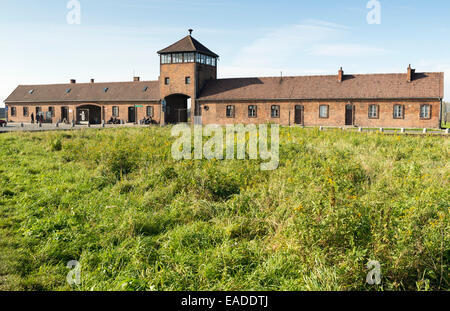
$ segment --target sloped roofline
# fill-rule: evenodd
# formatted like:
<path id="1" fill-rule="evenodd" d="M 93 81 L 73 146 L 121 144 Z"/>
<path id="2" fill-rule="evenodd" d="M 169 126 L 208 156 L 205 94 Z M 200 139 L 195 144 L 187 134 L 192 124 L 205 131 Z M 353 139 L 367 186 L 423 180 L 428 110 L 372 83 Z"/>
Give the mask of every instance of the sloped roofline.
<path id="1" fill-rule="evenodd" d="M 213 52 L 202 44 L 197 40 L 190 35 L 189 35 L 169 46 L 157 52 L 159 54 L 173 53 L 182 52 L 197 52 L 205 54 L 214 57 L 218 57 L 220 56 Z"/>

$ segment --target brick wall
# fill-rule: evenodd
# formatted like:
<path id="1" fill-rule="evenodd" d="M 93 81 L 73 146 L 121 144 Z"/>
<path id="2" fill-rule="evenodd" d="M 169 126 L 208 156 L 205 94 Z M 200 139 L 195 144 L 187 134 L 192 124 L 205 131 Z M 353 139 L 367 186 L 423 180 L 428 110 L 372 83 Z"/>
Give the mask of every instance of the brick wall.
<path id="1" fill-rule="evenodd" d="M 236 124 L 240 123 L 244 124 L 253 123 L 257 124 L 270 122 L 285 125 L 295 125 L 295 106 L 299 105 L 303 106 L 304 115 L 303 118 L 305 126 L 345 126 L 346 105 L 350 103 L 347 101 L 321 101 L 277 102 L 269 102 L 247 101 L 245 102 L 223 102 L 219 103 L 211 102 L 201 102 L 202 112 L 202 122 L 205 124 Z M 369 127 L 420 128 L 439 128 L 440 101 L 412 101 L 390 101 L 376 102 L 372 101 L 352 102 L 354 106 L 354 126 Z M 402 119 L 393 119 L 393 107 L 397 104 L 404 105 L 405 109 L 405 117 Z M 427 104 L 431 105 L 431 118 L 427 120 L 420 119 L 420 108 L 421 104 Z M 369 119 L 368 112 L 368 107 L 372 104 L 379 105 L 379 117 L 376 119 Z M 319 118 L 319 105 L 327 105 L 329 108 L 329 118 Z M 248 105 L 257 105 L 257 118 L 248 118 Z M 280 105 L 280 118 L 271 118 L 271 105 Z M 235 105 L 235 118 L 226 118 L 226 107 L 229 105 Z"/>
<path id="2" fill-rule="evenodd" d="M 143 107 L 137 107 L 136 117 L 137 115 L 137 121 L 139 121 L 146 117 L 147 106 L 153 106 L 153 119 L 159 123 L 160 121 L 160 106 L 159 102 L 120 102 L 118 103 L 85 103 L 81 104 L 77 103 L 63 104 L 55 104 L 45 103 L 37 105 L 31 105 L 27 103 L 20 104 L 8 105 L 8 122 L 31 123 L 31 112 L 34 116 L 34 120 L 36 120 L 36 107 L 40 107 L 42 112 L 45 114 L 49 111 L 49 107 L 54 107 L 54 115 L 52 119 L 52 123 L 60 122 L 62 118 L 62 107 L 67 107 L 69 116 L 68 121 L 76 120 L 76 108 L 85 105 L 95 105 L 101 107 L 105 122 L 111 119 L 113 110 L 113 106 L 117 106 L 119 111 L 119 116 L 116 118 L 123 120 L 124 122 L 128 122 L 128 108 L 137 105 Z M 29 112 L 28 116 L 24 116 L 23 111 L 23 107 L 28 107 Z M 12 107 L 16 107 L 16 116 L 11 115 Z"/>

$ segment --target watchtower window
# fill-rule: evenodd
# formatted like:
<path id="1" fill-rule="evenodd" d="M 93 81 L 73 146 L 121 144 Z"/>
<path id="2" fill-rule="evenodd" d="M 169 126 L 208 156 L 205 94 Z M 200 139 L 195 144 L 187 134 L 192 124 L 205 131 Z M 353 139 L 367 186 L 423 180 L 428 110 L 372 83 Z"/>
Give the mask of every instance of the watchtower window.
<path id="1" fill-rule="evenodd" d="M 187 63 L 193 62 L 195 61 L 194 54 L 195 53 L 184 53 L 184 62 Z"/>
<path id="2" fill-rule="evenodd" d="M 172 55 L 170 54 L 165 54 L 161 55 L 161 63 L 164 64 L 170 64 L 172 60 Z"/>
<path id="3" fill-rule="evenodd" d="M 174 53 L 176 54 L 172 54 L 172 59 L 173 63 L 182 63 L 183 61 L 183 54 L 181 53 Z"/>
<path id="4" fill-rule="evenodd" d="M 165 78 L 165 85 L 169 85 L 170 83 L 170 78 L 166 77 L 168 78 Z"/>

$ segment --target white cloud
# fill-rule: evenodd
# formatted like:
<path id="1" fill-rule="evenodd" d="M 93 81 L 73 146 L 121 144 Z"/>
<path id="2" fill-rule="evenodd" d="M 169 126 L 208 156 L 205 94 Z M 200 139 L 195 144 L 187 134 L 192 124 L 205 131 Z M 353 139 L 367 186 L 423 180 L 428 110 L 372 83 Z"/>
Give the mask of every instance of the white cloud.
<path id="1" fill-rule="evenodd" d="M 286 65 L 286 62 L 294 62 L 298 60 L 299 54 L 303 54 L 307 48 L 313 44 L 318 43 L 331 38 L 336 38 L 342 36 L 347 28 L 341 25 L 315 20 L 309 20 L 303 23 L 294 25 L 290 25 L 271 30 L 262 37 L 254 41 L 237 53 L 237 57 L 233 63 L 233 67 L 256 67 L 265 66 L 269 64 L 277 66 Z"/>
<path id="2" fill-rule="evenodd" d="M 348 57 L 369 56 L 380 55 L 389 53 L 391 51 L 381 48 L 368 46 L 364 45 L 354 44 L 321 44 L 313 46 L 310 50 L 310 55 L 329 56 Z"/>

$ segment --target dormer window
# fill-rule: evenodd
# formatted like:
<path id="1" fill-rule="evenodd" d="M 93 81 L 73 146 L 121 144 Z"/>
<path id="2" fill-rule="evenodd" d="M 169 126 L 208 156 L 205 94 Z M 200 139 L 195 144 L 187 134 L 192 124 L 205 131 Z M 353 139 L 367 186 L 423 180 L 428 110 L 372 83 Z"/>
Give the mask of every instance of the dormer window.
<path id="1" fill-rule="evenodd" d="M 66 94 L 70 93 L 71 91 L 70 87 L 69 89 L 66 89 Z"/>
<path id="2" fill-rule="evenodd" d="M 32 94 L 34 93 L 34 89 L 30 89 L 32 90 L 28 90 L 30 91 L 27 93 Z"/>
<path id="3" fill-rule="evenodd" d="M 105 93 L 108 92 L 109 88 L 107 87 L 103 89 L 105 90 L 104 91 Z"/>
<path id="4" fill-rule="evenodd" d="M 143 90 L 143 92 L 145 92 L 149 89 L 148 88 L 146 85 Z"/>

